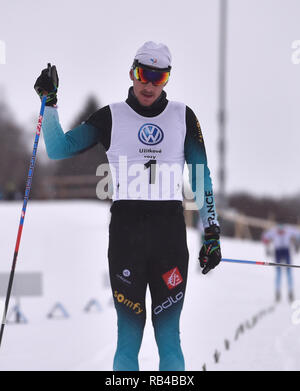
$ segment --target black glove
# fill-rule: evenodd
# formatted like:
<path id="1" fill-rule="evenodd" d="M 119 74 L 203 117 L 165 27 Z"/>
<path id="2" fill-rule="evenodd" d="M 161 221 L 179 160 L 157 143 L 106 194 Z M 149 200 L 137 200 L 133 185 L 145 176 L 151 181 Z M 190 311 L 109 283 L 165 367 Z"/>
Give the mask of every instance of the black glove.
<path id="1" fill-rule="evenodd" d="M 41 74 L 36 81 L 34 85 L 34 88 L 40 97 L 41 99 L 46 92 L 47 94 L 46 106 L 52 106 L 56 104 L 57 102 L 57 89 L 59 84 L 59 80 L 57 72 L 55 65 L 51 66 L 50 62 L 47 68 L 43 70 L 42 70 Z"/>
<path id="2" fill-rule="evenodd" d="M 207 274 L 210 270 L 215 268 L 219 264 L 221 260 L 221 252 L 219 239 L 220 237 L 220 229 L 218 225 L 213 225 L 205 229 L 204 242 L 202 247 L 200 251 L 199 258 L 201 269 L 203 267 L 202 274 Z"/>

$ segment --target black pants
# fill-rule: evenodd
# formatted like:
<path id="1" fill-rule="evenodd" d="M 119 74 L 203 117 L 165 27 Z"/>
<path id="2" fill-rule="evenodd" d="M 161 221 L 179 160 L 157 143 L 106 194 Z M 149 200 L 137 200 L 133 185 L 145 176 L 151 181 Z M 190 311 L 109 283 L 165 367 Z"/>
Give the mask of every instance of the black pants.
<path id="1" fill-rule="evenodd" d="M 179 321 L 186 287 L 188 263 L 188 251 L 186 241 L 186 231 L 182 203 L 178 201 L 115 201 L 111 208 L 111 220 L 109 230 L 109 245 L 108 254 L 111 285 L 118 318 L 118 342 L 114 362 L 114 370 L 139 370 L 138 355 L 141 345 L 146 317 L 145 297 L 147 285 L 149 284 L 152 301 L 152 321 L 160 357 L 160 370 L 184 370 L 184 360 L 180 345 L 179 330 Z"/>

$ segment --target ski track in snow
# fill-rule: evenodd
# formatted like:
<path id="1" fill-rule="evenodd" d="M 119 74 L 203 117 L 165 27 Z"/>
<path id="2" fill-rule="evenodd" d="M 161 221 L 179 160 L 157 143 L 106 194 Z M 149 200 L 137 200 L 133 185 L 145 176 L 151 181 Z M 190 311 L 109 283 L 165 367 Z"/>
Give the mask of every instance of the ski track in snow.
<path id="1" fill-rule="evenodd" d="M 47 202 L 29 201 L 16 271 L 43 272 L 43 297 L 21 298 L 21 309 L 29 322 L 25 324 L 6 324 L 0 355 L 0 370 L 53 370 L 84 371 L 111 370 L 116 343 L 116 316 L 112 303 L 108 277 L 107 253 L 109 213 L 109 204 L 93 201 L 69 201 Z M 189 274 L 184 307 L 181 319 L 181 338 L 187 370 L 202 371 L 204 364 L 207 371 L 230 370 L 264 370 L 279 371 L 300 369 L 300 326 L 292 323 L 293 310 L 287 300 L 285 270 L 283 270 L 282 302 L 274 304 L 274 290 L 275 268 L 235 264 L 222 264 L 206 276 L 201 275 L 198 263 L 199 240 L 198 233 L 192 229 L 188 229 L 188 243 L 190 255 Z M 0 272 L 10 271 L 21 208 L 20 202 L 0 202 L 0 230 L 2 238 L 0 252 Z M 222 253 L 224 257 L 258 260 L 265 259 L 264 250 L 261 244 L 244 240 L 222 238 Z M 157 370 L 159 360 L 150 318 L 150 297 L 147 291 L 147 309 L 148 317 L 139 358 L 141 370 Z M 47 315 L 56 302 L 61 302 L 71 316 L 66 319 L 48 319 Z M 266 311 L 258 319 L 254 327 L 248 328 L 235 339 L 236 331 L 241 324 L 249 323 L 262 311 Z M 97 299 L 101 307 L 101 311 L 84 312 L 84 308 L 91 299 Z M 293 273 L 297 300 L 300 275 L 296 269 Z M 294 262 L 300 264 L 299 255 L 294 255 Z M 12 297 L 9 308 L 15 304 Z M 216 351 L 220 361 L 215 362 Z"/>

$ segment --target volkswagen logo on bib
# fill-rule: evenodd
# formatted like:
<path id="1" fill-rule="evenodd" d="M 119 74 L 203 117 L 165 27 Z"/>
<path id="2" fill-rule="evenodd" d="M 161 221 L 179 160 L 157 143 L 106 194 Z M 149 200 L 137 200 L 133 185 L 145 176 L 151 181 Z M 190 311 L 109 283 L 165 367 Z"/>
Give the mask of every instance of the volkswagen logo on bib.
<path id="1" fill-rule="evenodd" d="M 154 124 L 148 123 L 143 125 L 142 126 L 139 130 L 138 137 L 141 142 L 146 145 L 156 145 L 160 143 L 163 139 L 164 135 L 162 129 L 158 126 Z"/>

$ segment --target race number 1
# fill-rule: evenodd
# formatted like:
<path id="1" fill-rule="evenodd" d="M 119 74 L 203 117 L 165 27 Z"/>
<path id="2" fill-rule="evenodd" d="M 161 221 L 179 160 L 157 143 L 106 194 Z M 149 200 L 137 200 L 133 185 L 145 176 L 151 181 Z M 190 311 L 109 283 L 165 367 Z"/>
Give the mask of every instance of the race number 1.
<path id="1" fill-rule="evenodd" d="M 150 184 L 154 184 L 156 179 L 156 160 L 152 159 L 154 160 L 149 160 L 148 162 L 144 164 L 145 168 L 146 169 L 150 168 L 149 183 Z"/>

